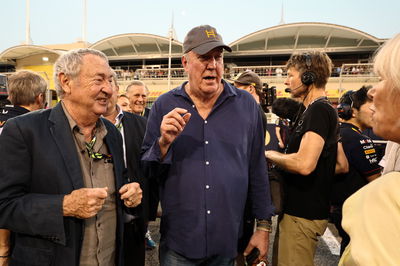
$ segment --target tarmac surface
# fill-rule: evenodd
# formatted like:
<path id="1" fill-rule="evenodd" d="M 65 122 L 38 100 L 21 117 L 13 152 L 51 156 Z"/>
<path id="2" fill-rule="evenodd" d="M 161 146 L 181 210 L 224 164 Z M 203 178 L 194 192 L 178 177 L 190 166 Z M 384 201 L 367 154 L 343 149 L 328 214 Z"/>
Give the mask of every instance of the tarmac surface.
<path id="1" fill-rule="evenodd" d="M 323 236 L 319 240 L 314 261 L 315 266 L 333 266 L 338 265 L 339 260 L 340 238 L 337 233 L 336 229 L 333 224 L 328 224 L 328 228 Z M 146 266 L 159 266 L 158 257 L 158 245 L 156 249 L 150 250 L 146 250 Z M 149 230 L 151 231 L 151 235 L 154 241 L 158 244 L 160 239 L 159 228 L 159 224 L 160 220 L 158 217 L 157 220 L 149 223 Z M 272 257 L 272 247 L 276 226 L 276 219 L 273 219 L 273 232 L 270 237 L 270 245 L 269 252 L 268 261 L 271 261 Z"/>

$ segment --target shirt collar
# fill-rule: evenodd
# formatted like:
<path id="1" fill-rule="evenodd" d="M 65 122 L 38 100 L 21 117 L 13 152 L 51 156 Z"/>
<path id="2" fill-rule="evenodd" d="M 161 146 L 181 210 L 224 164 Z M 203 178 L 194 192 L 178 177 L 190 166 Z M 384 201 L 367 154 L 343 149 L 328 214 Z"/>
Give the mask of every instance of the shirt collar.
<path id="1" fill-rule="evenodd" d="M 124 116 L 124 114 L 122 108 L 120 108 L 120 107 L 117 103 L 116 107 L 118 111 L 118 113 L 115 119 L 116 119 L 116 124 L 120 123 L 122 120 Z"/>
<path id="2" fill-rule="evenodd" d="M 355 125 L 351 123 L 345 122 L 341 122 L 342 127 L 347 127 L 351 128 L 355 131 L 361 134 L 361 130 Z"/>
<path id="3" fill-rule="evenodd" d="M 61 102 L 61 106 L 66 116 L 69 123 L 70 128 L 73 133 L 75 130 L 81 134 L 80 130 L 77 124 L 73 118 L 72 118 L 64 104 L 62 100 Z M 100 119 L 98 119 L 95 126 L 96 131 L 95 129 L 96 134 L 99 134 L 99 137 L 102 138 L 107 134 L 107 130 L 102 120 Z"/>
<path id="4" fill-rule="evenodd" d="M 224 89 L 216 103 L 224 101 L 226 98 L 237 95 L 237 91 L 236 91 L 234 86 L 224 80 L 222 80 L 223 86 L 224 84 Z M 177 96 L 181 96 L 191 101 L 190 97 L 189 96 L 185 90 L 185 87 L 188 82 L 189 81 L 185 81 L 183 84 L 176 88 L 172 90 L 173 95 Z"/>

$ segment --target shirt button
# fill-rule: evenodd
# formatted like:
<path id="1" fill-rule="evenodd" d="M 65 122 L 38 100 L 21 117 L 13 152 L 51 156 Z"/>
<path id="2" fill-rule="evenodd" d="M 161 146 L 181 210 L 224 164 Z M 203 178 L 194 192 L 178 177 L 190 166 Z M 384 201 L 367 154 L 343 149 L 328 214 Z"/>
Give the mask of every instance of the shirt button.
<path id="1" fill-rule="evenodd" d="M 208 165 L 210 164 L 209 161 L 206 161 L 205 164 Z"/>
<path id="2" fill-rule="evenodd" d="M 205 140 L 205 144 L 208 144 L 210 142 L 206 141 Z"/>
<path id="3" fill-rule="evenodd" d="M 205 120 L 204 123 L 207 124 L 207 120 Z"/>
<path id="4" fill-rule="evenodd" d="M 206 189 L 209 189 L 210 186 L 208 185 L 206 185 Z"/>
<path id="5" fill-rule="evenodd" d="M 212 212 L 209 210 L 207 210 L 207 214 L 210 214 Z"/>
<path id="6" fill-rule="evenodd" d="M 195 105 L 192 105 L 192 108 L 195 108 Z"/>

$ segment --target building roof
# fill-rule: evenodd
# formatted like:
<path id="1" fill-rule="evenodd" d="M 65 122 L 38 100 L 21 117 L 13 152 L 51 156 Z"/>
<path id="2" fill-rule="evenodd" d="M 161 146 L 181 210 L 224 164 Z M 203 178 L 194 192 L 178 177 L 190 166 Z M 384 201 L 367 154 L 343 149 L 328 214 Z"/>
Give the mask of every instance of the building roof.
<path id="1" fill-rule="evenodd" d="M 312 49 L 320 49 L 328 53 L 341 52 L 374 52 L 387 39 L 381 39 L 356 29 L 335 24 L 311 22 L 284 24 L 268 28 L 251 33 L 231 43 L 233 51 L 228 56 L 270 55 L 288 55 L 296 51 Z M 151 34 L 139 33 L 128 33 L 107 37 L 89 46 L 91 48 L 99 50 L 105 53 L 111 61 L 116 60 L 151 59 L 168 58 L 169 50 L 169 38 Z M 9 48 L 0 53 L 0 61 L 4 62 L 24 58 L 32 55 L 51 52 L 60 55 L 68 50 L 87 45 L 81 42 L 68 45 L 49 45 L 45 46 L 29 45 L 20 45 Z M 180 58 L 183 52 L 183 47 L 182 43 L 176 40 L 172 40 L 171 54 L 173 58 Z"/>
<path id="2" fill-rule="evenodd" d="M 34 55 L 46 53 L 54 53 L 60 55 L 65 51 L 51 49 L 43 46 L 31 45 L 17 45 L 19 46 L 14 46 L 7 49 L 0 53 L 0 61 L 3 61 L 20 59 Z"/>
<path id="3" fill-rule="evenodd" d="M 334 24 L 310 22 L 297 23 L 284 24 L 264 29 L 247 35 L 235 41 L 230 44 L 233 50 L 232 55 L 267 54 L 290 54 L 296 51 L 311 49 L 320 49 L 326 52 L 344 52 L 367 51 L 374 51 L 387 39 L 380 39 L 371 35 L 356 29 L 344 26 Z"/>
<path id="4" fill-rule="evenodd" d="M 91 45 L 90 48 L 96 49 L 102 51 L 108 56 L 110 60 L 117 59 L 117 60 L 126 59 L 164 58 L 168 57 L 169 51 L 169 38 L 156 35 L 140 33 L 131 33 L 118 35 L 105 38 Z M 178 57 L 182 56 L 183 46 L 181 42 L 173 40 L 172 43 L 171 53 L 173 57 Z"/>

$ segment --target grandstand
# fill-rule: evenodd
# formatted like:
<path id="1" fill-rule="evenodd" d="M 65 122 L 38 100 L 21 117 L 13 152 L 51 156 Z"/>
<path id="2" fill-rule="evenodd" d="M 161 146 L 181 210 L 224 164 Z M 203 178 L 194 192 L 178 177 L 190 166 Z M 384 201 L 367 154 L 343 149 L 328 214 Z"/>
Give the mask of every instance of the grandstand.
<path id="1" fill-rule="evenodd" d="M 369 34 L 356 29 L 334 24 L 308 22 L 304 23 L 283 24 L 251 33 L 229 44 L 233 49 L 232 53 L 226 53 L 224 57 L 225 67 L 225 78 L 231 78 L 245 70 L 250 69 L 259 74 L 262 80 L 272 86 L 277 86 L 277 97 L 288 96 L 284 91 L 285 87 L 284 82 L 286 75 L 285 63 L 293 52 L 315 49 L 327 52 L 334 64 L 327 87 L 328 97 L 335 102 L 345 90 L 359 88 L 365 84 L 374 84 L 379 80 L 372 70 L 371 57 L 386 39 L 380 39 Z M 88 47 L 102 51 L 108 56 L 111 65 L 116 72 L 120 83 L 124 87 L 133 79 L 144 80 L 150 89 L 150 102 L 168 89 L 170 79 L 170 88 L 176 87 L 186 79 L 186 75 L 180 63 L 183 47 L 182 43 L 176 40 L 171 40 L 171 54 L 169 50 L 169 38 L 148 34 L 139 34 L 133 33 L 113 36 L 101 40 L 93 44 L 79 43 L 64 45 L 41 46 L 29 45 L 22 45 L 11 47 L 0 53 L 0 72 L 8 74 L 21 69 L 29 69 L 41 73 L 49 80 L 50 88 L 55 88 L 51 78 L 53 73 L 52 67 L 58 56 L 68 50 L 80 47 Z M 171 57 L 171 69 L 167 68 L 169 57 Z M 169 70 L 172 75 L 168 78 Z"/>

